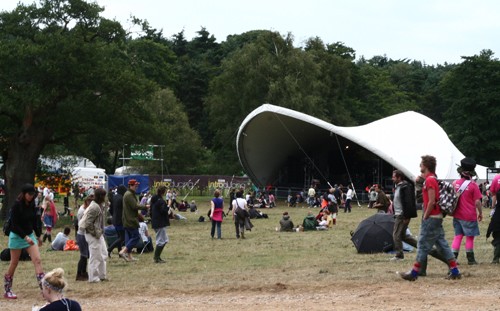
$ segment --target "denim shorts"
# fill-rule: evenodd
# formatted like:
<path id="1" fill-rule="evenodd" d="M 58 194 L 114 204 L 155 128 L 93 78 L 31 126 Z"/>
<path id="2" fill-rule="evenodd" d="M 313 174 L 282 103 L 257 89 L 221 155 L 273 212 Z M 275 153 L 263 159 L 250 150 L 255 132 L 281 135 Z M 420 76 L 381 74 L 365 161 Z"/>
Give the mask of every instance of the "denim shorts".
<path id="1" fill-rule="evenodd" d="M 474 236 L 479 236 L 480 234 L 478 223 L 477 221 L 467 221 L 453 218 L 453 224 L 455 235 Z"/>

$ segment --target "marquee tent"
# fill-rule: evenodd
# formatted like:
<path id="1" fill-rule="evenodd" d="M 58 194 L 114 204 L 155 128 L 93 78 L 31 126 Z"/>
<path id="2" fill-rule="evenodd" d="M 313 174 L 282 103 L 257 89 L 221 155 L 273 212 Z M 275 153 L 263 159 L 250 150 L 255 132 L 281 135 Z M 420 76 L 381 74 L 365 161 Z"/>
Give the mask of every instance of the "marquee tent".
<path id="1" fill-rule="evenodd" d="M 343 142 L 339 146 L 340 151 L 348 149 L 350 145 L 355 145 L 388 163 L 393 168 L 400 169 L 409 178 L 414 179 L 419 172 L 419 165 L 422 155 L 432 155 L 437 158 L 437 178 L 446 179 L 453 179 L 458 178 L 457 167 L 464 156 L 450 140 L 447 134 L 436 122 L 421 114 L 411 111 L 401 113 L 381 119 L 365 125 L 350 127 L 340 127 L 303 113 L 270 104 L 264 104 L 250 113 L 240 125 L 236 139 L 237 151 L 240 162 L 247 174 L 256 185 L 263 186 L 276 183 L 284 173 L 280 169 L 294 155 L 312 159 L 314 155 L 322 149 L 322 142 L 335 136 Z M 486 179 L 486 167 L 477 165 L 476 170 L 479 179 Z M 328 142 L 335 145 L 335 137 Z"/>

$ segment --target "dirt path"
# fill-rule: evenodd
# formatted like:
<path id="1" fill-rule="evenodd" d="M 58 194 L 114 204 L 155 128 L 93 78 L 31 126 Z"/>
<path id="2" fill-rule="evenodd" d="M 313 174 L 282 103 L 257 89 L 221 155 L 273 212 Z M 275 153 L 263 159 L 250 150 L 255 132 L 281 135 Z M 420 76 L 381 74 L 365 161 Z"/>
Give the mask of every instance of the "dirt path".
<path id="1" fill-rule="evenodd" d="M 345 282 L 326 285 L 320 288 L 289 288 L 283 284 L 277 284 L 272 288 L 230 289 L 222 289 L 216 292 L 210 291 L 201 291 L 191 294 L 180 292 L 173 292 L 141 293 L 139 289 L 134 295 L 115 293 L 109 297 L 86 298 L 76 299 L 82 302 L 83 310 L 105 310 L 109 311 L 138 310 L 201 310 L 205 311 L 214 310 L 367 310 L 375 311 L 380 310 L 499 310 L 500 300 L 498 293 L 500 287 L 498 283 L 489 285 L 489 290 L 482 286 L 465 286 L 459 281 L 438 281 L 423 279 L 412 283 L 403 281 L 363 286 Z M 4 300 L 0 302 L 0 310 L 29 310 L 35 301 L 31 299 L 20 299 L 16 301 L 8 301 Z"/>

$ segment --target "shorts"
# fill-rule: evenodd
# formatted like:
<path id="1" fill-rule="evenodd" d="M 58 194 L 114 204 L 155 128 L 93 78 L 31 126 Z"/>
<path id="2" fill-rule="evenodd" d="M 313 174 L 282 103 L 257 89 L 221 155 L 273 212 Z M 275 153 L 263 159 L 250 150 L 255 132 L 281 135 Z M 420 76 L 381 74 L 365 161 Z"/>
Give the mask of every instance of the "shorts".
<path id="1" fill-rule="evenodd" d="M 50 215 L 44 215 L 44 216 L 43 220 L 45 227 L 50 228 L 54 227 L 53 226 L 53 217 Z"/>
<path id="2" fill-rule="evenodd" d="M 8 245 L 9 249 L 22 249 L 27 248 L 31 246 L 28 242 L 26 242 L 24 238 L 22 238 L 17 234 L 11 231 L 9 235 Z M 28 235 L 32 240 L 36 245 L 37 243 L 37 239 L 33 231 L 32 233 Z"/>
<path id="3" fill-rule="evenodd" d="M 454 231 L 455 235 L 474 236 L 479 236 L 480 234 L 478 223 L 477 221 L 467 221 L 453 218 L 453 223 Z"/>

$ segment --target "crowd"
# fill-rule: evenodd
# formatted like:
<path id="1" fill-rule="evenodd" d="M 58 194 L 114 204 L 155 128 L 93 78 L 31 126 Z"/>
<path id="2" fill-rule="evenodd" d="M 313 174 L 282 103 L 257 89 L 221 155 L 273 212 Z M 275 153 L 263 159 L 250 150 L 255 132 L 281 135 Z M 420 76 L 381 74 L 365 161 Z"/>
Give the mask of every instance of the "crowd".
<path id="1" fill-rule="evenodd" d="M 479 186 L 474 180 L 476 163 L 470 158 L 463 159 L 457 170 L 461 177 L 452 183 L 459 196 L 457 207 L 453 215 L 454 238 L 450 246 L 446 240 L 443 225 L 443 215 L 439 205 L 440 187 L 435 173 L 437 162 L 433 156 L 422 156 L 419 175 L 415 182 L 411 181 L 399 170 L 393 171 L 394 193 L 392 200 L 379 185 L 368 186 L 369 207 L 394 216 L 394 256 L 391 261 L 404 260 L 403 242 L 417 248 L 415 261 L 411 269 L 399 275 L 406 280 L 413 281 L 426 274 L 428 254 L 447 264 L 448 279 L 461 279 L 458 260 L 464 237 L 467 265 L 477 265 L 474 250 L 474 239 L 480 234 L 478 223 L 483 220 L 483 208 L 490 206 L 497 207 L 500 185 L 500 174 L 495 177 L 490 186 L 484 183 Z M 107 261 L 114 249 L 118 249 L 118 256 L 127 262 L 136 261 L 132 254 L 134 249 L 138 252 L 153 252 L 153 263 L 165 263 L 162 254 L 169 241 L 167 230 L 171 219 L 178 219 L 173 210 L 184 204 L 186 208 L 196 213 L 197 208 L 193 200 L 190 205 L 183 200 L 177 204 L 175 191 L 171 192 L 164 186 L 157 187 L 155 195 L 145 194 L 139 198 L 137 191 L 140 182 L 130 179 L 127 186 L 119 186 L 110 197 L 105 189 L 97 188 L 87 195 L 78 210 L 75 220 L 75 232 L 80 256 L 76 269 L 76 280 L 96 283 L 108 280 Z M 67 227 L 52 240 L 52 231 L 59 217 L 50 190 L 38 189 L 27 183 L 20 190 L 19 196 L 10 209 L 10 230 L 8 244 L 10 251 L 10 263 L 4 275 L 4 298 L 17 299 L 13 289 L 14 276 L 22 251 L 26 251 L 34 267 L 36 280 L 48 304 L 39 310 L 59 310 L 55 306 L 63 305 L 68 310 L 81 310 L 77 302 L 63 297 L 62 293 L 66 285 L 62 269 L 56 269 L 44 275 L 39 248 L 46 241 L 51 242 L 50 250 L 62 250 L 70 239 L 71 228 Z M 253 229 L 252 218 L 267 218 L 266 214 L 257 209 L 276 206 L 273 193 L 263 192 L 256 195 L 251 192 L 245 194 L 243 190 L 232 189 L 229 194 L 228 214 L 224 211 L 225 205 L 220 189 L 214 191 L 208 214 L 211 224 L 210 235 L 212 239 L 222 239 L 222 223 L 227 215 L 231 217 L 237 239 L 247 239 L 246 233 Z M 351 202 L 356 196 L 351 185 L 344 188 L 336 185 L 321 193 L 312 185 L 303 201 L 310 208 L 318 207 L 318 213 L 309 210 L 300 224 L 295 226 L 288 212 L 284 211 L 276 231 L 291 232 L 326 230 L 336 226 L 338 212 L 351 213 Z M 493 213 L 486 236 L 493 236 L 493 263 L 500 263 L 500 213 Z M 418 240 L 408 234 L 408 226 L 412 218 L 416 218 L 419 203 L 422 207 L 422 219 Z M 289 195 L 288 206 L 293 208 L 301 199 L 303 194 Z M 145 220 L 147 216 L 155 233 L 154 244 Z M 109 235 L 114 235 L 114 241 L 106 241 Z"/>

